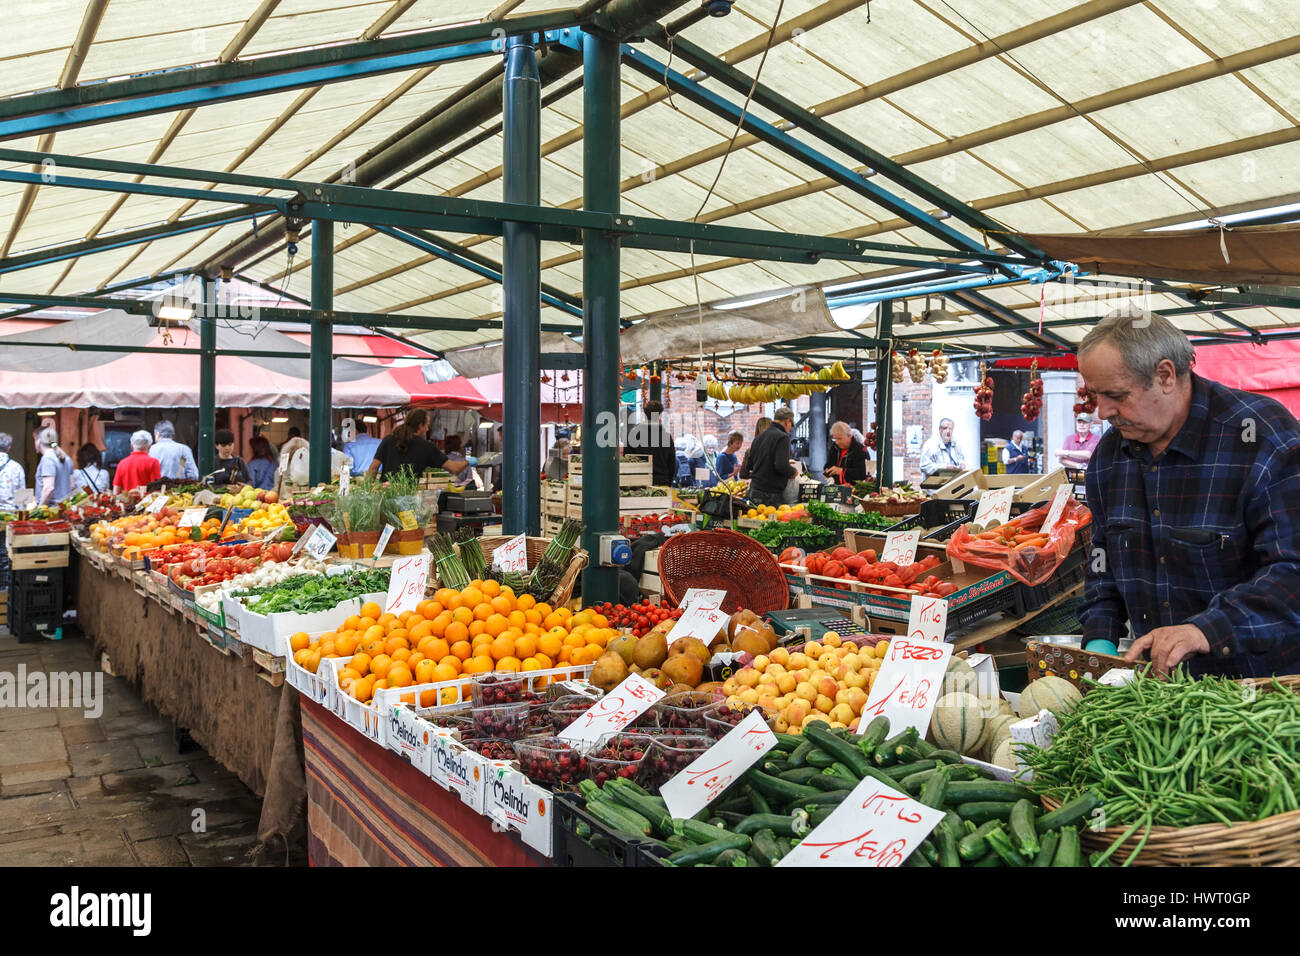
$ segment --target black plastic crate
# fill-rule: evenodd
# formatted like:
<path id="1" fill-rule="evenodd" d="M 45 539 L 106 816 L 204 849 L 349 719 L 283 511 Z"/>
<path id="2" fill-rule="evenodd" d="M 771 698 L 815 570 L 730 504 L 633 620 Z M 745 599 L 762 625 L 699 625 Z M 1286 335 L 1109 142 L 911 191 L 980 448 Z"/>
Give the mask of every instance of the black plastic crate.
<path id="1" fill-rule="evenodd" d="M 672 865 L 663 861 L 673 850 L 662 843 L 643 841 L 634 843 L 634 850 L 632 866 L 639 868 L 664 868 Z"/>
<path id="2" fill-rule="evenodd" d="M 1009 585 L 966 604 L 956 611 L 950 612 L 947 625 L 950 630 L 961 629 L 972 625 L 987 617 L 1007 611 L 1016 611 L 1019 605 L 1019 581 Z"/>
<path id="3" fill-rule="evenodd" d="M 31 643 L 55 638 L 62 626 L 62 612 L 41 614 L 15 614 L 11 609 L 8 621 L 8 630 L 22 643 Z"/>
<path id="4" fill-rule="evenodd" d="M 44 616 L 62 616 L 64 595 L 62 586 L 22 586 L 16 581 L 11 584 L 9 595 L 9 614 L 16 619 L 37 618 Z"/>
<path id="5" fill-rule="evenodd" d="M 10 570 L 10 590 L 33 590 L 54 589 L 61 593 L 64 588 L 64 568 L 54 568 L 52 569 Z"/>
<path id="6" fill-rule="evenodd" d="M 1016 590 L 1018 615 L 1021 616 L 1038 610 L 1085 580 L 1085 558 L 1087 551 L 1086 542 L 1076 541 L 1076 544 L 1067 555 L 1063 562 L 1047 580 L 1033 587 L 1017 582 Z"/>
<path id="7" fill-rule="evenodd" d="M 586 812 L 585 803 L 580 795 L 557 793 L 554 799 L 554 863 L 559 866 L 582 867 L 631 867 L 636 865 L 637 843 L 615 832 Z"/>
<path id="8" fill-rule="evenodd" d="M 972 520 L 978 505 L 978 501 L 966 499 L 931 499 L 921 503 L 917 521 L 920 527 L 931 528 L 948 525 L 954 522 Z"/>

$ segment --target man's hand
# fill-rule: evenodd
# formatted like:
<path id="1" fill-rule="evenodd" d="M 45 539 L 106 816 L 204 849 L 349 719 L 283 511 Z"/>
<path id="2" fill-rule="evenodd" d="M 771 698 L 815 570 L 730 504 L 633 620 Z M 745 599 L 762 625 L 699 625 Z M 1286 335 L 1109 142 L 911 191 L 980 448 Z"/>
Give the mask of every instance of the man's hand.
<path id="1" fill-rule="evenodd" d="M 828 474 L 838 477 L 842 474 L 842 469 L 837 466 L 830 466 L 823 470 Z"/>
<path id="2" fill-rule="evenodd" d="M 1158 673 L 1165 674 L 1194 653 L 1207 654 L 1211 651 L 1209 642 L 1201 630 L 1192 623 L 1156 628 L 1132 643 L 1125 656 L 1127 663 L 1139 660 L 1143 652 L 1150 649 L 1150 658 Z"/>

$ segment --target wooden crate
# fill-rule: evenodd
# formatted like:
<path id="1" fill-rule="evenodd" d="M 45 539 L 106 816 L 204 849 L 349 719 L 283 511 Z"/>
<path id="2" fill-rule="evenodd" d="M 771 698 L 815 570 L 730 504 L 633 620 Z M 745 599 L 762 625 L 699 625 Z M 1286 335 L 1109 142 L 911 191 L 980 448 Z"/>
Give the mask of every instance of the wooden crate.
<path id="1" fill-rule="evenodd" d="M 630 456 L 631 460 L 619 462 L 619 487 L 640 487 L 653 485 L 653 466 L 649 456 Z M 582 464 L 580 455 L 574 455 L 570 457 L 569 472 L 569 480 L 572 485 L 581 487 L 582 481 Z"/>
<path id="2" fill-rule="evenodd" d="M 49 568 L 68 567 L 69 561 L 71 536 L 69 532 L 58 532 L 38 534 L 26 534 L 14 535 L 12 525 L 5 527 L 6 546 L 9 554 L 11 568 L 16 571 Z"/>
<path id="3" fill-rule="evenodd" d="M 972 470 L 954 478 L 933 493 L 932 497 L 938 499 L 976 499 L 985 490 L 1012 487 L 1017 489 L 1012 500 L 1019 503 L 1031 503 L 1051 499 L 1058 487 L 1068 483 L 1065 469 L 1059 468 L 1046 474 L 988 475 L 979 470 Z"/>

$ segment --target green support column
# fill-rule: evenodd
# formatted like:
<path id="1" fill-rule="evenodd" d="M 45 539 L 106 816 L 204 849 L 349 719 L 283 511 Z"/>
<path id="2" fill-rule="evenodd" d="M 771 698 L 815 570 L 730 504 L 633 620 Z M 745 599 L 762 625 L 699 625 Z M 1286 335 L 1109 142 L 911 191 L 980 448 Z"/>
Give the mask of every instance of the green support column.
<path id="1" fill-rule="evenodd" d="M 203 279 L 202 284 L 202 301 L 200 307 L 200 335 L 199 430 L 197 454 L 200 477 L 210 474 L 214 469 L 215 449 L 214 442 L 215 426 L 216 316 L 218 308 L 220 286 L 216 279 Z"/>
<path id="2" fill-rule="evenodd" d="M 880 486 L 892 485 L 893 447 L 891 414 L 893 387 L 891 365 L 891 350 L 884 348 L 876 367 L 877 474 Z M 884 301 L 879 304 L 880 311 L 877 337 L 884 342 L 892 339 L 892 302 Z"/>
<path id="3" fill-rule="evenodd" d="M 540 235 L 537 226 L 507 221 L 503 236 L 502 281 L 504 296 L 503 339 L 504 404 L 503 413 L 503 529 L 505 534 L 540 536 L 540 295 Z M 540 204 L 540 81 L 532 37 L 514 36 L 508 39 L 504 92 L 503 198 L 506 202 L 534 205 Z"/>
<path id="4" fill-rule="evenodd" d="M 617 236 L 587 231 L 583 240 L 583 297 L 585 362 L 582 439 L 584 544 L 591 561 L 584 575 L 582 596 L 585 604 L 618 600 L 618 569 L 599 567 L 599 536 L 618 532 L 619 445 L 617 431 L 620 390 L 619 320 L 620 316 L 619 260 L 620 246 Z M 619 151 L 620 133 L 619 46 L 617 41 L 591 32 L 583 37 L 584 105 L 584 210 L 611 213 L 618 212 L 620 196 Z"/>
<path id="5" fill-rule="evenodd" d="M 332 400 L 332 322 L 328 316 L 317 314 L 311 320 L 311 403 L 309 433 L 309 480 L 313 485 L 330 481 Z M 327 313 L 333 310 L 333 245 L 334 225 L 333 221 L 315 220 L 312 225 L 311 292 L 311 308 L 318 313 Z"/>
<path id="6" fill-rule="evenodd" d="M 657 361 L 651 362 L 651 375 L 659 378 L 659 381 L 651 380 L 648 391 L 648 400 L 662 403 L 663 386 L 662 383 L 662 369 L 661 364 Z"/>

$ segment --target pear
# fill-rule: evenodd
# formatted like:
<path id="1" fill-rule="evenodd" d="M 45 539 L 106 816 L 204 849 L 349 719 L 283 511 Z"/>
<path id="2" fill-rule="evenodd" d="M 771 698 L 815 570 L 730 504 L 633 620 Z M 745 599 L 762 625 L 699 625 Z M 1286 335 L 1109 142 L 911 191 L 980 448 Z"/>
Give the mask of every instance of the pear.
<path id="1" fill-rule="evenodd" d="M 632 654 L 634 662 L 644 670 L 662 667 L 668 655 L 668 649 L 666 639 L 663 633 L 653 631 L 637 640 Z"/>
<path id="2" fill-rule="evenodd" d="M 623 659 L 617 652 L 607 651 L 597 661 L 589 678 L 589 682 L 607 692 L 611 690 L 628 677 L 628 669 Z"/>
<path id="3" fill-rule="evenodd" d="M 623 659 L 626 665 L 631 666 L 635 663 L 634 652 L 638 639 L 630 634 L 621 634 L 608 642 L 606 650 L 617 652 Z"/>

